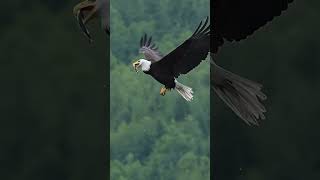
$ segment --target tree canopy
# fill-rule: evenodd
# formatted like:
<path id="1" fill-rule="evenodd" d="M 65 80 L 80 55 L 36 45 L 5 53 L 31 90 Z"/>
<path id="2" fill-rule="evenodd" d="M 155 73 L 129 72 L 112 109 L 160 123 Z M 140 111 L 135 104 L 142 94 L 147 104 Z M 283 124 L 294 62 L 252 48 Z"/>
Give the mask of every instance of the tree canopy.
<path id="1" fill-rule="evenodd" d="M 145 32 L 153 37 L 153 41 L 159 46 L 159 50 L 164 54 L 168 53 L 189 37 L 196 28 L 200 21 L 209 15 L 209 0 L 166 1 L 168 0 L 154 1 L 143 0 L 133 1 L 118 0 L 120 1 L 111 1 L 111 90 L 110 100 L 111 104 L 110 110 L 111 119 L 110 123 L 111 173 L 111 180 L 147 180 L 152 179 L 157 180 L 180 180 L 209 179 L 210 174 L 209 138 L 210 134 L 209 123 L 210 103 L 209 92 L 209 64 L 207 60 L 186 76 L 181 76 L 180 81 L 194 89 L 194 101 L 190 103 L 187 102 L 174 91 L 169 92 L 163 97 L 159 95 L 161 84 L 141 72 L 137 74 L 133 69 L 131 64 L 136 60 L 142 57 L 138 52 L 140 39 Z"/>

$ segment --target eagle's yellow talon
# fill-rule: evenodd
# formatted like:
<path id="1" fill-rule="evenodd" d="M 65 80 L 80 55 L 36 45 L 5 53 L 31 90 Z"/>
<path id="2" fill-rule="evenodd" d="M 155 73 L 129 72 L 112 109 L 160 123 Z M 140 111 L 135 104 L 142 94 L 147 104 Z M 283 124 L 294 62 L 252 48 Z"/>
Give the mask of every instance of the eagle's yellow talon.
<path id="1" fill-rule="evenodd" d="M 166 93 L 167 89 L 164 87 L 163 86 L 160 90 L 160 95 L 164 96 Z"/>

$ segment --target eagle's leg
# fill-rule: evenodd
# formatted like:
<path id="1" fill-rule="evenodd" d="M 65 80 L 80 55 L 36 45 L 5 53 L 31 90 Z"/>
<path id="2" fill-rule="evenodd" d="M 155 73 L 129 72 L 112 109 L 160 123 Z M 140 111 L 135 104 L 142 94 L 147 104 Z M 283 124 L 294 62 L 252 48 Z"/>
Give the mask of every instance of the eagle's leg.
<path id="1" fill-rule="evenodd" d="M 166 93 L 168 89 L 167 89 L 164 87 L 163 86 L 160 90 L 160 95 L 164 96 Z"/>

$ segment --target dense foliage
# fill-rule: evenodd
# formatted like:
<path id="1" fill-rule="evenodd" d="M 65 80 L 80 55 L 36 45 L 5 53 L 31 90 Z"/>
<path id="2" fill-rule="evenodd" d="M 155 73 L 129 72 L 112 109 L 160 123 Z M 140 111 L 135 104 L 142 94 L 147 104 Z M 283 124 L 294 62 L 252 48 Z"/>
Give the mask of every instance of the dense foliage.
<path id="1" fill-rule="evenodd" d="M 164 55 L 172 50 L 192 34 L 199 22 L 209 15 L 208 0 L 195 1 L 191 0 L 167 1 L 150 1 L 146 0 L 132 1 L 121 0 L 111 2 L 111 80 L 111 119 L 110 123 L 111 157 L 111 180 L 180 180 L 209 179 L 210 172 L 209 141 L 210 130 L 209 125 L 209 62 L 204 62 L 190 74 L 180 77 L 179 81 L 194 88 L 194 102 L 188 103 L 174 91 L 169 92 L 163 97 L 159 95 L 161 84 L 141 72 L 137 74 L 132 67 L 132 62 L 142 57 L 138 54 L 140 37 L 145 33 L 153 36 L 154 41 Z"/>
<path id="2" fill-rule="evenodd" d="M 110 124 L 111 146 L 111 172 L 112 180 L 177 179 L 196 180 L 209 179 L 209 156 L 218 159 L 216 166 L 223 172 L 219 180 L 291 180 L 320 179 L 319 109 L 320 73 L 320 39 L 317 35 L 320 31 L 319 16 L 319 0 L 296 1 L 286 13 L 246 40 L 237 44 L 227 44 L 217 57 L 218 64 L 243 76 L 264 84 L 264 91 L 268 95 L 266 119 L 259 128 L 249 128 L 215 97 L 209 110 L 208 67 L 206 61 L 188 75 L 181 78 L 181 82 L 194 88 L 195 98 L 193 102 L 187 104 L 174 90 L 163 97 L 159 95 L 160 84 L 141 73 L 135 73 L 132 69 L 131 63 L 139 57 L 138 52 L 139 37 L 145 32 L 151 34 L 163 53 L 166 54 L 191 34 L 198 22 L 209 13 L 208 0 L 134 0 L 111 0 L 112 9 L 111 20 L 112 29 L 111 48 L 111 119 Z M 102 89 L 102 81 L 105 75 L 105 64 L 108 60 L 108 41 L 101 30 L 98 21 L 91 23 L 89 28 L 95 41 L 90 45 L 80 32 L 72 13 L 72 7 L 81 0 L 12 0 L 1 2 L 0 21 L 0 86 L 0 180 L 97 180 L 106 179 L 106 151 L 107 117 L 103 118 L 106 94 Z M 219 136 L 211 137 L 218 145 L 213 149 L 216 154 L 209 154 L 209 130 Z M 211 115 L 211 123 L 215 127 L 209 128 L 209 111 Z"/>

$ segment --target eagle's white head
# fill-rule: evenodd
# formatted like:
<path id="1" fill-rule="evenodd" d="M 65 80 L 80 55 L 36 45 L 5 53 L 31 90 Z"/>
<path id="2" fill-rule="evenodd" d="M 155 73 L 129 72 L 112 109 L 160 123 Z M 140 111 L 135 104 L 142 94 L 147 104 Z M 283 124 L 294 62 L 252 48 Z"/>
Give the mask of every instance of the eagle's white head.
<path id="1" fill-rule="evenodd" d="M 132 64 L 136 72 L 138 72 L 139 68 L 140 69 L 143 71 L 149 71 L 151 66 L 151 62 L 147 60 L 143 59 L 139 59 L 139 60 L 135 62 Z"/>

